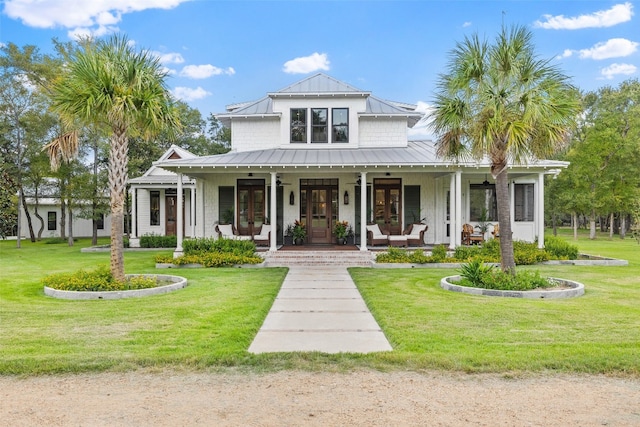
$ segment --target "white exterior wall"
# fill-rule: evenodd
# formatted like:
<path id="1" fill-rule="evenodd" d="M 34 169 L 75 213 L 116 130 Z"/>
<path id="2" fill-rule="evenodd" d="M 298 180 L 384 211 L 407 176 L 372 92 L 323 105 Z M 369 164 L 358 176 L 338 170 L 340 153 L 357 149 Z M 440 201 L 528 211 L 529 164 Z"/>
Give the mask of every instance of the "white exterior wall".
<path id="1" fill-rule="evenodd" d="M 61 217 L 61 209 L 59 205 L 39 202 L 38 212 L 43 219 L 44 223 L 44 228 L 42 234 L 42 238 L 57 237 L 61 237 L 61 227 L 60 223 Z M 91 237 L 93 232 L 93 225 L 91 220 L 77 217 L 76 214 L 77 210 L 74 210 L 73 219 L 73 237 Z M 110 215 L 105 215 L 103 229 L 98 229 L 98 237 L 109 237 L 111 230 L 111 219 Z M 22 209 L 20 209 L 21 219 L 21 237 L 25 238 L 29 237 L 29 231 L 26 214 Z M 31 217 L 34 234 L 37 236 L 40 226 L 40 222 L 35 214 L 33 205 L 28 204 L 29 213 Z M 56 230 L 48 230 L 48 212 L 56 212 Z M 68 236 L 68 231 L 69 211 L 67 208 L 66 215 L 65 235 Z"/>
<path id="2" fill-rule="evenodd" d="M 275 118 L 251 119 L 237 118 L 232 121 L 231 129 L 232 137 L 232 149 L 239 152 L 260 150 L 276 148 L 281 144 L 281 129 L 279 119 Z"/>
<path id="3" fill-rule="evenodd" d="M 165 235 L 166 231 L 165 227 L 166 223 L 166 198 L 164 188 L 136 188 L 137 198 L 137 203 L 136 210 L 137 220 L 136 224 L 137 230 L 136 236 L 139 237 L 150 234 Z M 160 191 L 160 225 L 150 225 L 150 191 Z M 183 192 L 185 200 L 184 205 L 184 228 L 185 236 L 191 236 L 191 202 L 191 190 L 183 187 Z"/>
<path id="4" fill-rule="evenodd" d="M 407 126 L 407 122 L 406 118 L 364 117 L 360 119 L 360 147 L 406 147 L 408 143 Z"/>
<path id="5" fill-rule="evenodd" d="M 315 98 L 276 98 L 273 102 L 273 111 L 281 114 L 280 129 L 281 140 L 280 141 L 282 147 L 302 148 L 306 145 L 302 143 L 290 144 L 290 112 L 292 108 L 328 108 L 329 124 L 329 135 L 331 135 L 331 108 L 349 108 L 349 143 L 337 143 L 336 145 L 345 148 L 353 148 L 358 147 L 359 141 L 359 126 L 358 113 L 366 111 L 366 100 L 363 98 L 349 98 L 337 96 L 330 98 L 323 97 Z M 307 144 L 308 147 L 316 147 L 325 148 L 332 143 L 327 144 L 323 143 L 313 144 Z M 311 119 L 309 116 L 307 134 L 309 137 L 311 133 Z"/>

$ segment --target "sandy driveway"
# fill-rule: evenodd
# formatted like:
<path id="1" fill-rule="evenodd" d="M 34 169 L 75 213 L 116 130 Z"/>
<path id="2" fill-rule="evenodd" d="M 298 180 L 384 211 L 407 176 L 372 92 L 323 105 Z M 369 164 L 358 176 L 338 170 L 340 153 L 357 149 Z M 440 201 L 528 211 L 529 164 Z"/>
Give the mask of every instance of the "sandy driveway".
<path id="1" fill-rule="evenodd" d="M 433 372 L 424 374 L 409 372 L 384 373 L 368 371 L 345 374 L 284 371 L 272 374 L 140 373 L 114 373 L 26 378 L 0 377 L 0 425 L 7 426 L 297 426 L 640 426 L 640 380 L 611 378 L 599 376 L 543 375 L 512 379 L 494 375 L 470 375 Z"/>

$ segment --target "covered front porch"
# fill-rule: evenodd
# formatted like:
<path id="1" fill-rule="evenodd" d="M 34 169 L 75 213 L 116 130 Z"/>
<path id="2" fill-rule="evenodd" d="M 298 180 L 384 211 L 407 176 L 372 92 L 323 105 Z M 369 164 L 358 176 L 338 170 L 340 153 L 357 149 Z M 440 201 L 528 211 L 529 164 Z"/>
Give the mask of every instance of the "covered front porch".
<path id="1" fill-rule="evenodd" d="M 321 149 L 311 150 L 277 149 L 166 161 L 158 165 L 177 174 L 177 202 L 183 204 L 183 175 L 195 180 L 194 237 L 215 237 L 217 224 L 232 223 L 239 234 L 249 236 L 258 234 L 263 224 L 269 224 L 272 231 L 266 249 L 273 252 L 284 249 L 304 250 L 308 247 L 332 245 L 336 243 L 335 221 L 347 221 L 353 236 L 352 245 L 362 252 L 385 247 L 389 244 L 366 245 L 367 224 L 376 224 L 384 235 L 401 236 L 412 224 L 421 223 L 428 226 L 420 242 L 414 242 L 414 247 L 430 248 L 436 245 L 446 245 L 452 249 L 462 244 L 461 232 L 464 224 L 476 226 L 481 222 L 496 224 L 495 191 L 488 164 L 474 162 L 454 164 L 435 158 L 433 142 L 410 142 L 407 148 L 379 149 L 354 149 Z M 513 237 L 517 240 L 544 242 L 544 175 L 557 173 L 561 162 L 540 161 L 532 164 L 509 167 Z M 288 248 L 287 231 L 297 221 L 305 225 L 306 234 L 303 246 Z M 182 252 L 183 227 L 178 225 L 178 245 L 176 255 Z M 182 206 L 177 206 L 178 224 L 183 223 Z M 484 238 L 491 238 L 490 228 Z"/>

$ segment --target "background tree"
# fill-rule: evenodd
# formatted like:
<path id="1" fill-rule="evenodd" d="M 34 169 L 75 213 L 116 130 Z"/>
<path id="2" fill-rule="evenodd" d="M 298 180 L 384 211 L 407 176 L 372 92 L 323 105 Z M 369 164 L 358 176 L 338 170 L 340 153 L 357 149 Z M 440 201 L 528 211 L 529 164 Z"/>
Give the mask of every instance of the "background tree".
<path id="1" fill-rule="evenodd" d="M 114 36 L 108 39 L 95 41 L 81 40 L 79 48 L 70 54 L 68 63 L 59 79 L 55 80 L 51 89 L 53 109 L 62 117 L 69 129 L 75 128 L 78 120 L 84 125 L 95 125 L 109 128 L 111 135 L 110 142 L 108 176 L 110 196 L 111 223 L 111 272 L 116 280 L 124 280 L 123 240 L 124 208 L 128 160 L 128 145 L 130 136 L 152 137 L 165 128 L 169 130 L 179 127 L 178 117 L 164 80 L 167 75 L 156 56 L 146 51 L 136 52 L 124 36 Z M 63 159 L 74 155 L 78 145 L 77 133 L 70 132 L 54 140 L 48 147 L 53 164 L 57 166 Z"/>
<path id="2" fill-rule="evenodd" d="M 475 35 L 457 44 L 451 54 L 446 73 L 439 75 L 432 117 L 434 130 L 438 138 L 438 153 L 442 156 L 458 159 L 468 156 L 478 159 L 487 156 L 491 164 L 490 169 L 495 181 L 499 224 L 501 232 L 501 266 L 504 272 L 516 273 L 511 228 L 507 168 L 510 162 L 522 162 L 551 155 L 556 147 L 566 141 L 580 108 L 576 89 L 569 83 L 569 79 L 547 61 L 539 60 L 536 55 L 530 31 L 523 27 L 515 26 L 509 31 L 504 26 L 492 45 Z"/>

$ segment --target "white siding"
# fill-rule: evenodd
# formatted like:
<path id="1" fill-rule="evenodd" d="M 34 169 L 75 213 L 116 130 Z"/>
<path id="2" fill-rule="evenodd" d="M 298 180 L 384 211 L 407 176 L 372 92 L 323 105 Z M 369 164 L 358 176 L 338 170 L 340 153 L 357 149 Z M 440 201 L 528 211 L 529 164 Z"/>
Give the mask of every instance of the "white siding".
<path id="1" fill-rule="evenodd" d="M 407 122 L 406 118 L 372 117 L 364 117 L 360 119 L 360 147 L 406 147 L 408 139 L 407 130 Z"/>
<path id="2" fill-rule="evenodd" d="M 280 144 L 281 140 L 279 119 L 275 118 L 251 119 L 245 119 L 239 118 L 232 121 L 232 145 L 234 150 L 240 152 L 277 148 Z"/>

